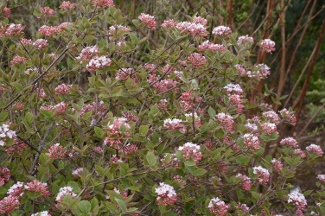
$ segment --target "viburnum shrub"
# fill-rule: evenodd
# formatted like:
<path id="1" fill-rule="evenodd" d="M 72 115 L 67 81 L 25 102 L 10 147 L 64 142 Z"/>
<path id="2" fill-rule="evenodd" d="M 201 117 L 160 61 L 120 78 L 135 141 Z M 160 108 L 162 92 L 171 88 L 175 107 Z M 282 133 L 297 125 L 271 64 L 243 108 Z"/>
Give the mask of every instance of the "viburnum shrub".
<path id="1" fill-rule="evenodd" d="M 297 141 L 292 137 L 279 137 L 280 125 L 297 123 L 292 110 L 284 109 L 279 112 L 274 112 L 263 96 L 257 96 L 255 102 L 248 102 L 248 95 L 260 80 L 266 79 L 272 70 L 267 65 L 248 60 L 254 55 L 253 44 L 261 46 L 258 52 L 273 52 L 276 44 L 269 39 L 261 38 L 259 43 L 249 36 L 241 36 L 228 26 L 210 26 L 211 19 L 195 15 L 187 20 L 167 19 L 161 23 L 156 20 L 155 16 L 143 13 L 136 19 L 129 21 L 114 4 L 112 0 L 87 0 L 74 3 L 65 1 L 55 10 L 45 6 L 35 9 L 34 15 L 39 27 L 35 35 L 24 34 L 28 27 L 11 18 L 7 8 L 1 8 L 0 39 L 3 54 L 7 60 L 1 63 L 0 140 L 1 159 L 0 170 L 0 215 L 215 215 L 325 215 L 324 173 L 317 176 L 317 191 L 307 191 L 293 190 L 296 167 L 304 160 L 311 160 L 324 155 L 320 146 L 312 144 L 305 150 L 301 150 Z M 273 141 L 273 153 L 265 152 L 265 146 Z"/>

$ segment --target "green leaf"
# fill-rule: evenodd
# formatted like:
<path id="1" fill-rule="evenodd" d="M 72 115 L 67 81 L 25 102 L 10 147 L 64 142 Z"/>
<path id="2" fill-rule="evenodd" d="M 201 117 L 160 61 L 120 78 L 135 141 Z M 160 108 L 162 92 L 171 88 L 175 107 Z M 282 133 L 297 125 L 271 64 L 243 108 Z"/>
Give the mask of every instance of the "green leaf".
<path id="1" fill-rule="evenodd" d="M 147 125 L 141 125 L 139 129 L 139 131 L 140 135 L 145 136 L 146 136 L 149 130 L 149 126 Z"/>
<path id="2" fill-rule="evenodd" d="M 202 168 L 197 168 L 199 169 L 194 170 L 192 174 L 195 176 L 201 176 L 203 175 L 208 171 Z"/>
<path id="3" fill-rule="evenodd" d="M 211 107 L 208 108 L 208 113 L 211 119 L 212 117 L 214 120 L 216 113 L 216 111 Z"/>
<path id="4" fill-rule="evenodd" d="M 241 158 L 236 159 L 236 162 L 242 165 L 247 165 L 249 162 L 251 158 L 251 156 L 244 156 L 246 155 L 239 157 Z"/>
<path id="5" fill-rule="evenodd" d="M 103 129 L 98 127 L 94 127 L 95 134 L 100 138 L 103 138 L 103 136 L 105 133 Z"/>
<path id="6" fill-rule="evenodd" d="M 23 90 L 23 86 L 19 83 L 17 82 L 13 82 L 9 84 L 14 87 L 16 90 L 21 91 Z"/>
<path id="7" fill-rule="evenodd" d="M 115 200 L 120 208 L 123 212 L 126 212 L 127 208 L 125 202 L 122 200 L 118 198 L 115 198 Z"/>
<path id="8" fill-rule="evenodd" d="M 152 166 L 156 165 L 157 161 L 157 159 L 153 152 L 151 152 L 149 151 L 146 156 L 146 158 L 150 166 Z"/>
<path id="9" fill-rule="evenodd" d="M 292 158 L 286 157 L 282 158 L 286 161 L 286 163 L 290 165 L 291 166 L 293 166 L 293 163 Z"/>
<path id="10" fill-rule="evenodd" d="M 89 215 L 89 214 L 91 210 L 91 204 L 90 202 L 86 200 L 83 200 L 79 202 L 77 206 L 77 207 L 83 215 Z"/>
<path id="11" fill-rule="evenodd" d="M 0 114 L 0 121 L 4 121 L 8 116 L 8 112 L 6 111 L 2 111 Z"/>

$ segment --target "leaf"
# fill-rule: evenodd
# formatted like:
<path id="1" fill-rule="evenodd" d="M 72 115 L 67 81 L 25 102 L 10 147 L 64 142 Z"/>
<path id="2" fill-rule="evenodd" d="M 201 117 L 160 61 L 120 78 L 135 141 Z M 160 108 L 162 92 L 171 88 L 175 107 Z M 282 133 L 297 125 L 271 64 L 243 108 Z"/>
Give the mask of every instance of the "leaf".
<path id="1" fill-rule="evenodd" d="M 23 90 L 23 86 L 19 83 L 17 82 L 13 82 L 9 84 L 14 87 L 16 90 L 21 91 Z"/>
<path id="2" fill-rule="evenodd" d="M 94 127 L 95 134 L 100 138 L 103 138 L 103 136 L 105 133 L 103 129 L 98 127 Z"/>
<path id="3" fill-rule="evenodd" d="M 126 212 L 127 208 L 125 202 L 122 200 L 118 198 L 115 198 L 115 200 L 120 208 L 123 212 Z"/>
<path id="4" fill-rule="evenodd" d="M 286 163 L 290 165 L 291 166 L 293 166 L 293 162 L 291 158 L 287 157 L 282 158 L 286 161 Z"/>
<path id="5" fill-rule="evenodd" d="M 145 136 L 146 136 L 149 130 L 149 126 L 147 125 L 141 125 L 139 129 L 139 131 L 140 135 Z"/>
<path id="6" fill-rule="evenodd" d="M 150 166 L 152 166 L 156 165 L 157 161 L 157 159 L 153 152 L 151 152 L 149 151 L 146 156 L 146 158 Z"/>
<path id="7" fill-rule="evenodd" d="M 8 116 L 9 115 L 7 111 L 2 111 L 0 114 L 0 121 L 4 121 Z"/>
<path id="8" fill-rule="evenodd" d="M 214 119 L 216 114 L 216 111 L 211 107 L 208 108 L 208 113 L 210 117 Z"/>
<path id="9" fill-rule="evenodd" d="M 241 157 L 237 159 L 236 158 L 236 162 L 242 165 L 247 165 L 251 158 L 251 156 L 245 156 L 245 155 Z"/>
<path id="10" fill-rule="evenodd" d="M 203 175 L 208 171 L 202 168 L 197 168 L 199 169 L 194 170 L 192 174 L 195 176 L 201 176 Z"/>
<path id="11" fill-rule="evenodd" d="M 91 210 L 91 204 L 90 202 L 86 200 L 83 200 L 79 202 L 77 206 L 77 207 L 83 215 L 89 215 L 89 214 Z"/>

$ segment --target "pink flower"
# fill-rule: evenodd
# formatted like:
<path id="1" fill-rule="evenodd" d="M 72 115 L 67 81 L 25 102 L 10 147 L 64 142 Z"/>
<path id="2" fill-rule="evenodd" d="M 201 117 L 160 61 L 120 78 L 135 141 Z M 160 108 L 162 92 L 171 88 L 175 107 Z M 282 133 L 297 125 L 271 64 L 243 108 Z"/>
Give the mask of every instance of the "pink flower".
<path id="1" fill-rule="evenodd" d="M 247 149 L 259 150 L 260 148 L 260 142 L 258 137 L 252 134 L 245 134 L 243 137 L 243 141 Z"/>
<path id="2" fill-rule="evenodd" d="M 234 127 L 233 129 L 234 121 L 231 115 L 229 115 L 224 113 L 220 113 L 216 115 L 216 117 L 220 122 L 225 129 L 230 133 L 234 133 Z"/>
<path id="3" fill-rule="evenodd" d="M 176 27 L 178 23 L 172 19 L 168 19 L 170 20 L 164 20 L 164 21 L 161 26 L 167 28 L 169 28 Z"/>
<path id="4" fill-rule="evenodd" d="M 247 74 L 244 67 L 242 65 L 238 64 L 237 64 L 234 66 L 237 70 L 239 75 L 242 76 L 246 76 Z"/>
<path id="5" fill-rule="evenodd" d="M 200 16 L 195 16 L 192 21 L 194 22 L 192 23 L 201 24 L 204 26 L 207 26 L 208 25 L 208 21 L 204 18 Z"/>
<path id="6" fill-rule="evenodd" d="M 316 177 L 323 183 L 325 183 L 325 174 L 320 174 Z"/>
<path id="7" fill-rule="evenodd" d="M 242 180 L 239 184 L 244 190 L 249 191 L 251 190 L 252 184 L 251 186 L 251 181 L 249 177 L 243 174 L 239 173 L 236 176 L 237 178 L 241 178 Z"/>
<path id="8" fill-rule="evenodd" d="M 37 180 L 34 180 L 34 181 L 27 183 L 26 184 L 24 187 L 27 191 L 38 193 L 41 193 L 39 194 L 43 197 L 47 197 L 50 196 L 50 193 L 48 189 L 47 183 L 44 183 Z"/>
<path id="9" fill-rule="evenodd" d="M 50 211 L 41 211 L 43 212 L 39 212 L 32 214 L 30 215 L 32 216 L 50 216 L 52 215 L 48 212 Z"/>
<path id="10" fill-rule="evenodd" d="M 215 27 L 212 32 L 212 34 L 220 36 L 226 36 L 232 33 L 231 29 L 229 27 L 223 26 L 217 26 L 219 27 Z"/>
<path id="11" fill-rule="evenodd" d="M 84 62 L 88 62 L 92 59 L 98 57 L 98 54 L 99 50 L 97 46 L 88 46 L 84 48 L 81 51 L 81 52 L 78 57 L 76 57 L 77 60 L 81 60 L 80 61 L 81 64 L 84 60 Z"/>
<path id="12" fill-rule="evenodd" d="M 69 186 L 66 187 L 64 187 L 60 188 L 58 195 L 57 193 L 56 201 L 58 202 L 62 201 L 67 194 L 69 194 L 73 197 L 75 197 L 78 195 L 73 192 L 73 188 Z"/>
<path id="13" fill-rule="evenodd" d="M 193 37 L 203 37 L 207 36 L 208 33 L 204 25 L 203 25 L 199 23 L 183 22 L 179 22 L 176 27 L 181 31 L 183 31 L 187 33 L 189 35 Z"/>
<path id="14" fill-rule="evenodd" d="M 38 30 L 38 32 L 42 35 L 49 37 L 50 37 L 59 33 L 60 29 L 56 26 L 48 26 L 45 25 L 41 26 Z"/>
<path id="15" fill-rule="evenodd" d="M 168 129 L 166 130 L 172 131 L 177 130 L 182 133 L 184 134 L 186 131 L 185 125 L 181 124 L 182 120 L 174 118 L 175 119 L 171 119 L 169 118 L 164 120 L 164 127 Z"/>
<path id="16" fill-rule="evenodd" d="M 289 137 L 282 139 L 280 142 L 281 145 L 285 145 L 286 146 L 295 148 L 298 147 L 298 142 L 292 137 Z"/>
<path id="17" fill-rule="evenodd" d="M 10 215 L 11 212 L 18 208 L 20 204 L 19 199 L 18 197 L 12 196 L 8 196 L 0 200 L 0 214 L 3 214 Z"/>
<path id="18" fill-rule="evenodd" d="M 24 188 L 24 184 L 25 183 L 21 182 L 18 181 L 17 183 L 13 185 L 8 189 L 7 193 L 9 196 L 18 197 L 19 197 L 23 196 L 24 192 L 23 193 Z"/>
<path id="19" fill-rule="evenodd" d="M 293 111 L 288 111 L 288 110 L 284 108 L 285 109 L 280 110 L 279 112 L 282 118 L 288 122 L 292 125 L 296 125 L 297 120 L 296 119 L 295 115 L 294 115 Z"/>
<path id="20" fill-rule="evenodd" d="M 275 50 L 275 42 L 269 39 L 264 39 L 260 44 L 261 49 L 269 53 Z"/>
<path id="21" fill-rule="evenodd" d="M 155 193 L 158 195 L 156 199 L 159 206 L 160 205 L 166 206 L 169 205 L 173 205 L 177 200 L 177 195 L 173 187 L 170 185 L 164 183 L 160 183 L 160 185 L 159 187 L 155 189 Z"/>
<path id="22" fill-rule="evenodd" d="M 249 207 L 245 204 L 243 204 L 239 202 L 236 206 L 235 208 L 238 210 L 242 211 L 243 214 L 248 214 L 249 212 Z"/>
<path id="23" fill-rule="evenodd" d="M 64 102 L 63 101 L 53 107 L 55 110 L 56 108 L 56 116 L 62 115 L 67 111 L 68 107 L 68 105 Z"/>
<path id="24" fill-rule="evenodd" d="M 208 208 L 210 212 L 210 213 L 218 216 L 222 216 L 226 215 L 228 210 L 230 206 L 226 204 L 225 203 L 225 202 L 221 200 L 217 197 L 212 199 L 211 199 L 209 203 Z"/>
<path id="25" fill-rule="evenodd" d="M 138 19 L 146 25 L 146 27 L 152 30 L 155 30 L 156 28 L 156 22 L 154 16 L 152 16 L 148 14 L 141 13 L 138 17 Z"/>
<path id="26" fill-rule="evenodd" d="M 106 145 L 108 144 L 112 147 L 118 150 L 122 148 L 123 144 L 123 139 L 128 137 L 130 136 L 129 129 L 131 128 L 129 124 L 127 119 L 123 117 L 119 118 L 114 117 L 113 124 L 109 124 L 107 129 L 107 133 L 108 137 L 105 138 L 104 143 Z M 123 127 L 125 130 L 126 131 L 119 130 Z"/>
<path id="27" fill-rule="evenodd" d="M 22 38 L 20 41 L 21 44 L 26 45 L 32 45 L 33 41 L 30 39 Z"/>
<path id="28" fill-rule="evenodd" d="M 306 156 L 305 152 L 300 149 L 295 149 L 294 152 L 294 154 L 298 155 L 302 158 L 305 158 Z"/>
<path id="29" fill-rule="evenodd" d="M 10 8 L 5 7 L 4 9 L 3 7 L 2 13 L 4 17 L 9 18 L 11 14 L 11 12 Z"/>
<path id="30" fill-rule="evenodd" d="M 51 158 L 55 160 L 60 159 L 66 158 L 68 154 L 68 152 L 58 143 L 55 144 L 51 146 L 46 154 L 47 155 Z"/>
<path id="31" fill-rule="evenodd" d="M 84 168 L 80 167 L 82 168 L 78 168 L 72 171 L 72 174 L 75 178 L 78 177 L 83 174 L 84 170 Z"/>
<path id="32" fill-rule="evenodd" d="M 215 43 L 210 42 L 207 40 L 206 42 L 205 40 L 202 44 L 198 46 L 199 51 L 203 52 L 207 50 L 209 50 L 215 53 L 219 50 L 221 51 L 219 52 L 225 52 L 227 50 L 225 46 L 223 45 L 217 44 L 213 44 Z"/>
<path id="33" fill-rule="evenodd" d="M 259 178 L 257 178 L 260 184 L 265 184 L 269 181 L 270 175 L 269 171 L 267 169 L 263 168 L 260 166 L 256 167 L 253 167 L 253 173 Z"/>
<path id="34" fill-rule="evenodd" d="M 240 36 L 238 39 L 237 44 L 240 45 L 246 43 L 254 43 L 254 41 L 253 37 L 249 37 L 248 35 L 244 36 Z"/>
<path id="35" fill-rule="evenodd" d="M 197 53 L 192 53 L 187 59 L 193 66 L 194 67 L 200 67 L 206 64 L 207 62 L 207 61 L 204 55 Z"/>
<path id="36" fill-rule="evenodd" d="M 99 8 L 115 7 L 113 0 L 92 0 L 93 3 Z"/>
<path id="37" fill-rule="evenodd" d="M 41 7 L 40 9 L 40 13 L 43 14 L 41 15 L 47 18 L 55 15 L 55 11 L 49 7 Z M 42 17 L 37 17 L 40 18 Z"/>
<path id="38" fill-rule="evenodd" d="M 300 210 L 304 210 L 306 205 L 307 205 L 307 202 L 303 194 L 301 194 L 298 190 L 294 190 L 287 195 L 289 196 L 288 203 L 291 203 L 295 206 Z"/>
<path id="39" fill-rule="evenodd" d="M 277 129 L 276 124 L 268 122 L 265 123 L 264 122 L 261 126 L 261 128 L 263 132 L 264 133 L 268 135 L 271 135 L 273 133 L 279 134 L 278 133 Z"/>
<path id="40" fill-rule="evenodd" d="M 55 89 L 55 93 L 59 95 L 64 95 L 68 94 L 70 90 L 72 87 L 72 85 L 60 84 L 62 85 L 58 85 Z"/>
<path id="41" fill-rule="evenodd" d="M 191 157 L 197 164 L 202 158 L 202 154 L 200 150 L 200 146 L 196 144 L 190 143 L 192 142 L 187 142 L 182 146 L 177 149 L 180 151 L 181 151 L 183 156 L 185 160 L 189 160 Z"/>
<path id="42" fill-rule="evenodd" d="M 268 111 L 266 111 L 261 114 L 265 117 L 266 117 L 267 120 L 273 123 L 278 124 L 280 123 L 278 115 L 272 110 Z"/>
<path id="43" fill-rule="evenodd" d="M 307 147 L 306 148 L 307 152 L 309 152 L 313 154 L 317 154 L 320 158 L 323 154 L 323 151 L 319 145 L 312 144 Z"/>
<path id="44" fill-rule="evenodd" d="M 24 34 L 24 27 L 20 24 L 10 24 L 10 26 L 6 28 L 5 29 L 4 35 L 8 37 L 15 36 L 19 36 L 23 34 Z"/>
<path id="45" fill-rule="evenodd" d="M 281 161 L 277 160 L 278 159 L 273 158 L 272 161 L 271 160 L 273 170 L 277 172 L 277 173 L 281 173 L 280 172 L 283 168 L 283 163 L 282 165 Z"/>
<path id="46" fill-rule="evenodd" d="M 228 84 L 224 87 L 222 88 L 225 89 L 228 95 L 229 96 L 233 94 L 235 94 L 242 95 L 243 93 L 243 91 L 240 85 L 239 84 L 235 84 L 232 83 Z"/>
<path id="47" fill-rule="evenodd" d="M 48 45 L 48 41 L 44 39 L 36 39 L 38 40 L 34 41 L 32 45 L 33 45 L 35 49 L 40 50 L 46 48 Z"/>
<path id="48" fill-rule="evenodd" d="M 103 67 L 110 66 L 111 64 L 111 59 L 105 56 L 99 56 L 101 57 L 96 57 L 90 60 L 89 62 L 86 66 L 86 67 L 89 72 L 94 72 L 98 69 L 105 68 Z"/>
<path id="49" fill-rule="evenodd" d="M 20 56 L 16 56 L 12 59 L 14 60 L 11 60 L 10 65 L 12 66 L 16 65 L 20 65 L 26 62 L 28 60 L 24 57 Z"/>
<path id="50" fill-rule="evenodd" d="M 0 186 L 2 186 L 8 182 L 10 178 L 11 174 L 10 176 L 10 171 L 9 169 L 4 167 L 0 167 Z"/>
<path id="51" fill-rule="evenodd" d="M 123 153 L 126 155 L 131 155 L 137 152 L 138 150 L 138 149 L 137 145 L 133 144 L 127 144 L 123 149 Z"/>
<path id="52" fill-rule="evenodd" d="M 73 10 L 75 7 L 75 5 L 69 1 L 63 1 L 61 5 L 58 7 L 62 10 Z"/>

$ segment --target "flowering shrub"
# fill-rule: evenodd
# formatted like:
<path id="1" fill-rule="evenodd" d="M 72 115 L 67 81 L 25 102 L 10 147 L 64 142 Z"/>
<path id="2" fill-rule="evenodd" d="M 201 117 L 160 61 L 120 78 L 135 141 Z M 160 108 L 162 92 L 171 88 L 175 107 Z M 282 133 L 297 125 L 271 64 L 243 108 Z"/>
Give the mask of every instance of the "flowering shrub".
<path id="1" fill-rule="evenodd" d="M 154 16 L 142 13 L 130 23 L 111 0 L 94 0 L 75 3 L 63 0 L 59 8 L 62 15 L 57 15 L 55 10 L 46 6 L 35 9 L 34 14 L 40 27 L 36 35 L 25 36 L 23 23 L 9 24 L 10 11 L 4 9 L 3 19 L 0 23 L 0 42 L 8 56 L 9 63 L 1 64 L 0 141 L 1 158 L 0 177 L 0 215 L 123 215 L 245 215 L 308 214 L 312 211 L 319 215 L 325 214 L 324 191 L 324 174 L 317 175 L 319 191 L 291 191 L 296 168 L 304 160 L 311 160 L 324 155 L 320 146 L 312 144 L 305 150 L 298 149 L 299 143 L 292 137 L 279 137 L 280 125 L 297 123 L 292 110 L 272 111 L 272 104 L 262 103 L 266 99 L 259 95 L 260 104 L 248 101 L 247 96 L 259 81 L 268 77 L 272 70 L 265 64 L 253 64 L 248 60 L 254 39 L 248 35 L 240 36 L 229 27 L 225 26 L 210 27 L 208 17 L 195 16 L 187 20 L 166 19 L 160 26 Z M 261 51 L 272 52 L 276 44 L 268 38 L 259 43 Z M 152 40 L 151 32 L 159 32 L 160 40 Z M 266 146 L 273 143 L 273 154 L 266 150 Z M 306 199 L 312 194 L 313 202 Z M 71 12 L 76 10 L 81 17 Z M 107 26 L 99 28 L 101 22 Z M 67 15 L 70 22 L 64 22 Z"/>

